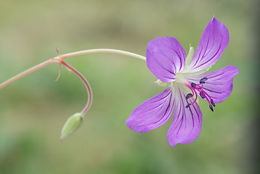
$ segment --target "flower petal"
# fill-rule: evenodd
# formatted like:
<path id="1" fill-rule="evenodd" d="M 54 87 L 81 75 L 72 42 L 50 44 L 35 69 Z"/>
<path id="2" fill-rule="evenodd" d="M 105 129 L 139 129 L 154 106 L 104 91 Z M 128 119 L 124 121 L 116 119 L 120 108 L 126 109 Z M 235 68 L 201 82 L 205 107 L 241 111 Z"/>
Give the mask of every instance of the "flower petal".
<path id="1" fill-rule="evenodd" d="M 184 67 L 184 63 L 185 61 L 186 55 L 184 50 L 180 44 L 175 38 L 169 37 L 162 37 L 154 39 L 148 43 L 146 55 L 147 57 L 147 65 L 151 72 L 160 80 L 165 83 L 173 81 L 175 78 L 176 72 L 177 72 L 181 71 Z"/>
<path id="2" fill-rule="evenodd" d="M 201 79 L 205 77 L 207 77 L 208 78 L 203 86 L 203 88 L 208 95 L 212 98 L 215 103 L 219 103 L 223 101 L 231 94 L 233 86 L 233 77 L 240 72 L 239 71 L 235 66 L 230 65 L 219 70 L 205 74 L 202 74 L 196 77 L 194 77 L 190 79 L 189 80 L 195 83 L 199 81 Z"/>
<path id="3" fill-rule="evenodd" d="M 126 122 L 126 125 L 131 129 L 137 132 L 142 133 L 149 131 L 158 127 L 162 125 L 168 121 L 171 115 L 172 115 L 174 102 L 173 101 L 173 95 L 170 87 L 162 92 L 162 93 L 149 99 L 142 104 L 137 107 L 132 113 Z"/>
<path id="4" fill-rule="evenodd" d="M 189 66 L 190 71 L 198 71 L 208 67 L 212 65 L 216 62 L 217 62 L 227 46 L 229 41 L 229 34 L 228 30 L 225 25 L 220 22 L 213 17 L 211 21 L 208 24 L 200 40 L 200 42 L 193 58 Z"/>
<path id="5" fill-rule="evenodd" d="M 177 143 L 180 143 L 185 144 L 193 142 L 199 135 L 201 129 L 202 121 L 202 114 L 198 105 L 196 102 L 191 105 L 187 108 L 186 107 L 188 103 L 187 102 L 185 96 L 186 96 L 188 92 L 183 89 L 179 87 L 175 87 L 175 106 L 173 120 L 171 125 L 168 131 L 167 138 L 170 144 L 170 145 L 174 147 Z M 191 99 L 194 101 L 194 98 Z"/>

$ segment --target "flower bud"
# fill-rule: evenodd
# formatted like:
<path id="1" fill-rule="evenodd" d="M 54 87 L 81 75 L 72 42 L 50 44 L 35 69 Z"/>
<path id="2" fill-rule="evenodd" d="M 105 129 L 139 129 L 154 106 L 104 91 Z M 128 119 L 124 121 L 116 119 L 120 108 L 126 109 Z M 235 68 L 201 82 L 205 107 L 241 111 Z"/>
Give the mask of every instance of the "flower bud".
<path id="1" fill-rule="evenodd" d="M 77 130 L 80 126 L 83 120 L 83 116 L 82 113 L 77 113 L 73 114 L 71 117 L 70 116 L 67 120 L 62 129 L 60 139 L 63 139 L 71 134 Z"/>

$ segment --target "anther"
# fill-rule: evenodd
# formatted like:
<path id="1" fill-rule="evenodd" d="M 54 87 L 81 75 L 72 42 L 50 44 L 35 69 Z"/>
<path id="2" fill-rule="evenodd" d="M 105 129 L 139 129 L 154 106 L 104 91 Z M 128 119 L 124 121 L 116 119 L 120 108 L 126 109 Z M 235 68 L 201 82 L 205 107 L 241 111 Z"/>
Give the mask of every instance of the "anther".
<path id="1" fill-rule="evenodd" d="M 213 105 L 209 105 L 209 109 L 210 108 L 213 113 L 214 111 L 214 110 L 212 106 Z"/>
<path id="2" fill-rule="evenodd" d="M 203 77 L 205 78 L 200 79 L 200 84 L 204 84 L 208 78 L 207 77 Z"/>
<path id="3" fill-rule="evenodd" d="M 193 94 L 189 93 L 188 93 L 185 98 L 186 98 L 186 100 L 188 104 L 186 106 L 187 109 L 191 104 L 188 102 L 188 99 L 193 97 Z"/>
<path id="4" fill-rule="evenodd" d="M 189 92 L 186 96 L 186 100 L 194 96 L 190 93 Z"/>
<path id="5" fill-rule="evenodd" d="M 202 99 L 206 98 L 205 97 L 205 96 L 201 91 L 199 94 Z"/>
<path id="6" fill-rule="evenodd" d="M 191 87 L 194 88 L 196 87 L 196 84 L 192 82 L 191 83 Z"/>
<path id="7" fill-rule="evenodd" d="M 211 103 L 215 108 L 215 104 L 213 100 L 214 99 L 211 99 Z"/>

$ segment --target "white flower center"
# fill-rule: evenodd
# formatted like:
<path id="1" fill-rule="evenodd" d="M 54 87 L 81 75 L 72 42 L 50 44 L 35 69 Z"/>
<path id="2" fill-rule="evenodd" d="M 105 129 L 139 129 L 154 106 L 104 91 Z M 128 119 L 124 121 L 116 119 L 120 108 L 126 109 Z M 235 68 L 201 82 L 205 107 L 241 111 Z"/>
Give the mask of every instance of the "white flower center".
<path id="1" fill-rule="evenodd" d="M 178 72 L 177 74 L 176 72 L 176 77 L 175 82 L 178 83 L 185 84 L 186 80 L 187 82 L 186 73 L 184 73 Z"/>

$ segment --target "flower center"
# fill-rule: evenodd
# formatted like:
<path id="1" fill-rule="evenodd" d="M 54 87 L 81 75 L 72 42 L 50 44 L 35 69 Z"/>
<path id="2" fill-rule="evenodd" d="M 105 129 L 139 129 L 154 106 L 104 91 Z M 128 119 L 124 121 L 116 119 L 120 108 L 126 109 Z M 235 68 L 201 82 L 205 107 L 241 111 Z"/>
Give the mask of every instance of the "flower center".
<path id="1" fill-rule="evenodd" d="M 203 87 L 203 86 L 206 82 L 208 78 L 207 77 L 203 77 L 205 78 L 200 79 L 199 84 L 194 83 L 192 82 L 186 81 L 185 86 L 186 86 L 190 89 L 192 93 L 188 93 L 186 96 L 187 103 L 186 108 L 187 108 L 194 104 L 198 98 L 198 93 L 200 97 L 205 100 L 209 103 L 209 109 L 210 107 L 211 111 L 214 111 L 213 107 L 215 107 L 215 104 L 212 98 L 205 91 Z M 193 100 L 191 100 L 194 96 L 195 94 L 195 99 Z"/>
<path id="2" fill-rule="evenodd" d="M 197 84 L 188 80 L 188 77 L 192 74 L 188 73 L 178 72 L 176 75 L 175 80 L 172 82 L 170 82 L 172 87 L 176 84 L 176 85 L 178 84 L 180 86 L 184 86 L 188 87 L 191 91 L 193 93 L 188 93 L 185 97 L 188 104 L 187 103 L 186 108 L 190 107 L 192 105 L 197 102 L 198 96 L 207 101 L 209 104 L 209 109 L 210 107 L 211 111 L 214 111 L 215 103 L 208 93 L 205 90 L 203 86 L 206 82 L 209 79 L 206 77 L 201 78 Z M 155 83 L 161 86 L 165 86 L 170 83 L 164 83 L 159 80 L 158 79 Z"/>
<path id="3" fill-rule="evenodd" d="M 181 72 L 177 73 L 176 72 L 175 82 L 177 83 L 184 84 L 188 81 L 185 79 L 187 79 L 185 75 L 185 73 L 179 73 Z"/>

